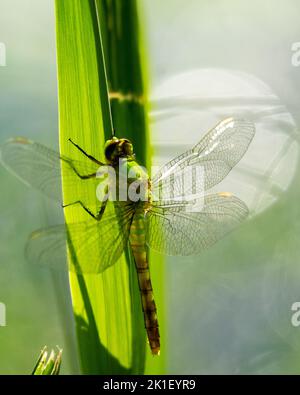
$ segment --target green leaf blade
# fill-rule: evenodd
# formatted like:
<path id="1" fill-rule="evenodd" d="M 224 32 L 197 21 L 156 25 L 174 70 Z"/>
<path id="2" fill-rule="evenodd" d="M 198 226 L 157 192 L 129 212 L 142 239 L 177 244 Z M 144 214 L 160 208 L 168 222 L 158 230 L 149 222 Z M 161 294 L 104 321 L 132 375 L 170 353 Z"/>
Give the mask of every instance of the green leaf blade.
<path id="1" fill-rule="evenodd" d="M 57 53 L 59 97 L 60 152 L 64 155 L 83 160 L 82 154 L 68 142 L 69 137 L 90 154 L 103 161 L 103 148 L 105 140 L 111 137 L 111 115 L 109 109 L 107 86 L 112 90 L 112 85 L 123 94 L 132 92 L 134 100 L 124 101 L 112 99 L 112 114 L 117 136 L 129 138 L 133 141 L 137 157 L 141 164 L 150 165 L 149 135 L 147 125 L 147 104 L 140 55 L 137 24 L 137 9 L 135 1 L 126 1 L 126 6 L 119 1 L 104 1 L 56 0 L 57 36 Z M 82 372 L 86 374 L 142 374 L 145 370 L 146 354 L 149 361 L 147 372 L 157 371 L 163 373 L 164 357 L 153 358 L 147 345 L 136 272 L 130 251 L 126 251 L 123 257 L 113 266 L 100 275 L 88 275 L 80 276 L 70 272 L 70 283 Z M 83 185 L 78 186 L 63 185 L 64 204 L 77 200 L 79 187 L 80 195 L 84 194 L 92 204 L 90 208 L 94 211 L 99 203 L 96 198 L 95 184 Z M 158 265 L 151 272 L 156 289 L 155 294 L 159 309 L 160 328 L 162 334 L 163 300 L 163 271 L 160 258 L 156 258 Z M 117 21 L 123 26 L 131 25 L 125 36 L 122 32 L 122 45 L 117 47 L 114 39 L 109 43 L 107 39 L 112 31 L 109 23 Z M 67 224 L 81 220 L 86 220 L 88 215 L 76 204 L 64 210 Z M 116 12 L 110 15 L 105 14 L 104 6 L 112 5 Z M 76 245 L 70 258 L 76 261 Z M 100 24 L 103 46 L 100 38 Z M 116 29 L 120 35 L 120 25 Z M 104 63 L 107 68 L 107 75 L 104 68 Z M 102 47 L 106 58 L 104 61 Z"/>

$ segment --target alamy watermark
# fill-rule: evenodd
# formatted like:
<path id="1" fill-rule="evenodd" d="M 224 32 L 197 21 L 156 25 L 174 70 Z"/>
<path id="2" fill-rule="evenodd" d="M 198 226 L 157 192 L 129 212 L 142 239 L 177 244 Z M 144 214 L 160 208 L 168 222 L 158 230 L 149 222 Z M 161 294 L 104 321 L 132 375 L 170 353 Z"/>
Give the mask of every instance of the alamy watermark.
<path id="1" fill-rule="evenodd" d="M 97 199 L 102 202 L 107 200 L 114 201 L 128 201 L 135 202 L 142 201 L 146 202 L 151 201 L 170 201 L 182 203 L 185 211 L 192 212 L 197 212 L 202 211 L 204 204 L 204 168 L 201 166 L 190 165 L 181 169 L 174 175 L 167 171 L 163 174 L 157 174 L 151 182 L 145 167 L 138 165 L 131 167 L 126 158 L 120 158 L 117 172 L 114 167 L 108 165 L 100 167 L 97 172 L 97 178 L 101 180 L 96 190 Z M 154 165 L 151 169 L 151 174 L 156 174 L 158 167 Z"/>
<path id="2" fill-rule="evenodd" d="M 291 318 L 291 322 L 294 327 L 299 327 L 300 325 L 300 302 L 294 302 L 291 307 L 291 310 L 294 311 Z"/>
<path id="3" fill-rule="evenodd" d="M 0 327 L 5 327 L 6 325 L 6 308 L 5 304 L 0 302 Z"/>
<path id="4" fill-rule="evenodd" d="M 0 67 L 5 67 L 6 65 L 6 47 L 4 43 L 0 42 Z"/>
<path id="5" fill-rule="evenodd" d="M 295 67 L 299 67 L 300 65 L 300 42 L 293 42 L 291 46 L 291 50 L 293 53 L 291 59 L 291 64 Z"/>

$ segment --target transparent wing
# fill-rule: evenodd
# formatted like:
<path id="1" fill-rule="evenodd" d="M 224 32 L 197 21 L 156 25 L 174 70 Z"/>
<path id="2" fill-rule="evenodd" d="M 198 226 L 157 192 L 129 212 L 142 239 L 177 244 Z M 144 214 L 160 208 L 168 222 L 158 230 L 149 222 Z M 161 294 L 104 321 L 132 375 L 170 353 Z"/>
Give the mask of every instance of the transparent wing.
<path id="1" fill-rule="evenodd" d="M 66 225 L 60 225 L 38 230 L 32 233 L 26 247 L 26 257 L 29 263 L 60 270 L 62 269 L 74 271 L 80 274 L 88 273 L 93 274 L 100 273 L 117 262 L 127 244 L 132 218 L 134 211 L 131 204 L 125 207 L 117 210 L 118 216 L 112 207 L 107 207 L 101 220 L 98 222 L 93 219 L 85 222 L 77 223 Z M 67 252 L 72 259 L 67 260 Z M 72 263 L 67 267 L 67 261 Z"/>
<path id="2" fill-rule="evenodd" d="M 203 137 L 201 141 L 191 149 L 172 160 L 162 167 L 152 180 L 152 192 L 157 200 L 186 198 L 191 199 L 209 189 L 220 182 L 240 160 L 246 151 L 255 133 L 255 125 L 249 121 L 230 118 L 219 123 Z"/>
<path id="3" fill-rule="evenodd" d="M 100 166 L 92 161 L 78 161 L 65 157 L 61 157 L 59 153 L 33 141 L 23 138 L 14 138 L 1 145 L 0 150 L 2 163 L 5 167 L 25 183 L 42 192 L 49 197 L 62 202 L 61 172 L 64 168 L 64 182 L 74 184 L 79 183 L 81 180 L 74 170 L 74 166 L 80 175 L 84 175 L 96 173 Z M 95 178 L 91 181 L 95 182 Z"/>
<path id="4" fill-rule="evenodd" d="M 169 255 L 192 255 L 200 253 L 202 250 L 212 245 L 240 224 L 248 216 L 248 208 L 241 200 L 234 196 L 226 193 L 206 195 L 203 199 L 197 199 L 193 201 L 167 202 L 168 201 L 154 203 L 151 209 L 146 213 L 146 234 L 147 244 L 153 249 L 159 252 Z"/>

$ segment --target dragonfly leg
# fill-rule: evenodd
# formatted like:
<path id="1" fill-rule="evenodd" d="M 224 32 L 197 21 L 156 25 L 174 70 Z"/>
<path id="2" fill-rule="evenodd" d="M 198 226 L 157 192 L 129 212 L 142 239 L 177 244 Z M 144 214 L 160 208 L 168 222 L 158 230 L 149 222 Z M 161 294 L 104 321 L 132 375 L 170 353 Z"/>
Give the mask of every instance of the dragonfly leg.
<path id="1" fill-rule="evenodd" d="M 96 214 L 95 214 L 80 201 L 76 201 L 72 203 L 67 204 L 62 206 L 64 208 L 77 204 L 78 204 L 91 216 L 95 219 L 95 220 L 100 221 L 104 213 L 106 206 L 107 200 L 104 200 L 101 205 L 101 207 L 98 213 Z"/>
<path id="2" fill-rule="evenodd" d="M 69 141 L 81 152 L 87 157 L 94 162 L 100 165 L 104 165 L 104 164 L 95 158 L 84 151 L 80 146 L 75 143 L 69 138 Z"/>
<path id="3" fill-rule="evenodd" d="M 61 160 L 62 160 L 68 164 L 79 178 L 85 180 L 83 179 L 87 179 L 96 178 L 97 176 L 97 172 L 85 175 L 80 174 L 76 168 L 71 160 L 66 159 L 62 157 L 61 156 Z"/>

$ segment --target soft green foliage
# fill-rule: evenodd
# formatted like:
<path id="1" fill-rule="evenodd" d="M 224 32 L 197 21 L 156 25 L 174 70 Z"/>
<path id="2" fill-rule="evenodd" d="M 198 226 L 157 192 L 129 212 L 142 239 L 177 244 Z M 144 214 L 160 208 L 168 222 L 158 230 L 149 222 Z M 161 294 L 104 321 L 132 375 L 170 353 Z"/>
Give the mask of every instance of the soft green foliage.
<path id="1" fill-rule="evenodd" d="M 99 20 L 104 38 L 105 52 L 109 60 L 107 70 L 109 85 L 122 93 L 132 92 L 143 100 L 114 104 L 113 117 L 117 135 L 131 138 L 137 149 L 138 159 L 144 164 L 149 162 L 149 154 L 144 99 L 143 79 L 139 61 L 139 45 L 137 39 L 137 14 L 134 0 L 125 2 L 128 7 L 121 7 L 122 2 L 66 0 L 62 1 L 56 0 L 59 101 L 60 149 L 62 154 L 83 160 L 82 155 L 74 149 L 68 141 L 69 137 L 92 155 L 101 160 L 104 142 L 111 134 L 111 127 L 105 68 L 99 29 Z M 143 373 L 145 368 L 146 335 L 143 321 L 135 269 L 128 250 L 123 257 L 113 266 L 100 275 L 89 275 L 81 276 L 71 273 L 70 281 L 82 372 L 88 374 L 114 374 Z M 68 185 L 63 185 L 64 202 L 69 203 L 78 199 L 78 193 L 90 202 L 89 206 L 94 212 L 97 205 L 95 190 L 95 183 L 81 183 L 75 189 Z M 119 26 L 131 26 L 129 35 L 117 29 L 119 38 L 124 37 L 124 50 L 113 57 L 108 49 L 116 50 L 115 43 L 107 41 L 117 21 Z M 87 219 L 87 214 L 77 205 L 65 209 L 66 223 Z M 162 359 L 157 358 L 155 370 L 161 370 Z M 126 69 L 124 70 L 124 59 L 130 59 Z M 154 277 L 154 286 L 161 286 L 160 282 Z M 76 245 L 73 252 L 71 259 L 76 259 Z M 118 76 L 118 69 L 122 70 L 122 76 Z M 116 5 L 117 13 L 111 13 Z M 126 80 L 127 90 L 123 89 Z M 162 307 L 159 300 L 158 307 Z M 117 80 L 121 85 L 116 85 Z"/>
<path id="2" fill-rule="evenodd" d="M 32 375 L 58 375 L 60 371 L 60 368 L 62 360 L 62 349 L 61 351 L 58 347 L 58 351 L 55 353 L 54 349 L 53 351 L 52 349 L 48 357 L 48 354 L 47 347 L 45 346 L 41 351 L 40 355 L 36 364 L 36 365 L 33 370 Z"/>

